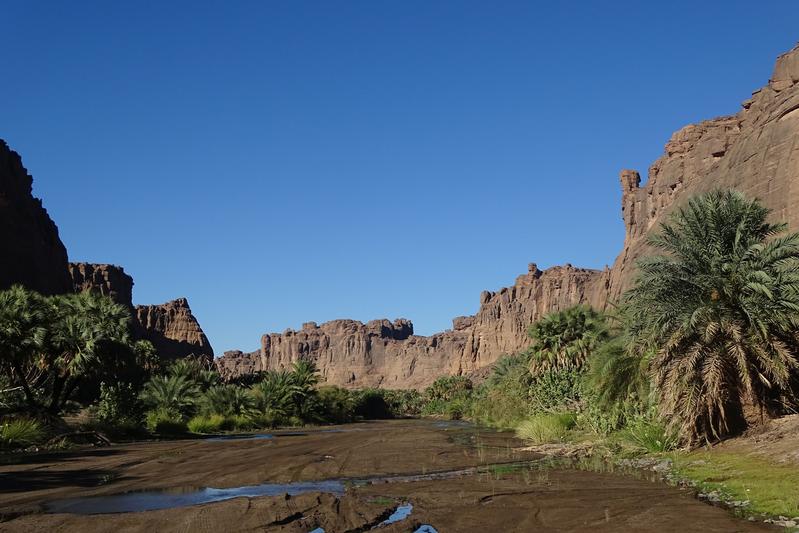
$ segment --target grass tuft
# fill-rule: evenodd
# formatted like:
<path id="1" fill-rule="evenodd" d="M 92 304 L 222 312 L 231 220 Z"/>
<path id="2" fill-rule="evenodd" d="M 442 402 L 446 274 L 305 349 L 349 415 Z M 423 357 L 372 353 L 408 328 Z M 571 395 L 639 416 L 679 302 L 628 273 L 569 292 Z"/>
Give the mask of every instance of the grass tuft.
<path id="1" fill-rule="evenodd" d="M 573 428 L 576 422 L 576 416 L 572 413 L 543 413 L 534 416 L 520 424 L 517 428 L 517 437 L 528 440 L 536 444 L 563 442 L 568 434 L 569 430 Z"/>
<path id="2" fill-rule="evenodd" d="M 7 449 L 23 448 L 37 443 L 43 438 L 44 432 L 38 421 L 24 418 L 9 420 L 0 425 L 0 448 Z"/>

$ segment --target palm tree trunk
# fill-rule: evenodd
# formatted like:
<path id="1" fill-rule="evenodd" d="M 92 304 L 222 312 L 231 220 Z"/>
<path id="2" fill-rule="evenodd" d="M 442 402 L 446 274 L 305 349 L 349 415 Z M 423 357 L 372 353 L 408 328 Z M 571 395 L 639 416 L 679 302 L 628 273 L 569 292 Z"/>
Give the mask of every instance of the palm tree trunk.
<path id="1" fill-rule="evenodd" d="M 27 402 L 32 408 L 36 408 L 40 407 L 39 403 L 37 402 L 24 374 L 21 370 L 17 365 L 12 365 L 13 372 L 16 374 L 18 380 L 24 392 Z"/>
<path id="2" fill-rule="evenodd" d="M 54 378 L 53 388 L 52 391 L 50 404 L 48 409 L 51 413 L 56 414 L 58 413 L 60 406 L 60 399 L 65 383 L 66 379 L 60 376 L 56 375 Z"/>

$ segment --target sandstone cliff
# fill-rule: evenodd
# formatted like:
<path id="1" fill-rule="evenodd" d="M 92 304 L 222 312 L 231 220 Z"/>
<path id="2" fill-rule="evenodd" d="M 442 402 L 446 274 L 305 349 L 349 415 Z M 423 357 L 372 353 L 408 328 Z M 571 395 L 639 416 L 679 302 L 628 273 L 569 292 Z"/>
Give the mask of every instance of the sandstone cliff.
<path id="1" fill-rule="evenodd" d="M 133 278 L 124 272 L 123 268 L 115 265 L 84 263 L 69 263 L 69 272 L 72 280 L 73 290 L 77 292 L 92 290 L 104 295 L 109 296 L 117 302 L 133 309 L 132 298 Z"/>
<path id="2" fill-rule="evenodd" d="M 477 315 L 453 319 L 453 329 L 428 337 L 413 336 L 409 321 L 374 321 L 367 324 L 349 320 L 337 320 L 320 325 L 306 324 L 302 330 L 263 335 L 259 353 L 228 352 L 216 362 L 220 372 L 227 376 L 285 367 L 302 357 L 316 361 L 328 383 L 357 387 L 374 386 L 405 388 L 428 386 L 439 375 L 475 372 L 493 363 L 501 355 L 524 349 L 529 343 L 526 332 L 529 325 L 546 313 L 580 303 L 604 308 L 630 286 L 634 277 L 634 261 L 648 250 L 644 238 L 677 206 L 693 195 L 716 188 L 734 188 L 761 200 L 774 210 L 774 217 L 786 221 L 794 229 L 799 229 L 799 47 L 780 57 L 768 85 L 754 93 L 738 114 L 689 125 L 674 134 L 667 144 L 664 155 L 652 165 L 644 187 L 637 171 L 621 171 L 622 213 L 626 228 L 624 246 L 612 269 L 604 271 L 579 269 L 568 265 L 540 271 L 533 263 L 512 287 L 482 294 Z"/>
<path id="3" fill-rule="evenodd" d="M 138 324 L 134 327 L 137 337 L 151 341 L 161 358 L 172 359 L 180 358 L 192 355 L 213 358 L 214 352 L 207 338 L 190 308 L 187 299 L 181 298 L 159 305 L 140 305 L 135 307 L 134 321 Z"/>
<path id="4" fill-rule="evenodd" d="M 579 303 L 603 306 L 609 272 L 574 268 L 569 265 L 540 271 L 535 264 L 530 264 L 527 274 L 518 277 L 514 285 L 496 292 L 482 292 L 480 299 L 480 309 L 475 316 L 458 317 L 453 320 L 453 329 L 427 337 L 413 335 L 412 323 L 405 319 L 372 321 L 365 324 L 352 320 L 335 320 L 323 324 L 305 323 L 300 331 L 288 330 L 280 334 L 267 334 L 262 337 L 260 351 L 248 354 L 238 351 L 226 352 L 224 356 L 216 360 L 218 371 L 226 377 L 273 369 L 288 368 L 295 361 L 306 358 L 316 361 L 326 383 L 354 387 L 419 388 L 427 386 L 437 377 L 449 374 L 471 373 L 494 362 L 500 355 L 517 351 L 528 344 L 527 327 L 550 310 L 561 309 Z"/>
<path id="5" fill-rule="evenodd" d="M 132 299 L 133 278 L 124 272 L 123 268 L 115 265 L 84 263 L 70 263 L 69 267 L 73 288 L 76 292 L 90 290 L 109 296 L 117 302 L 130 308 L 133 321 L 134 337 L 151 341 L 162 359 L 174 359 L 194 355 L 213 358 L 213 350 L 201 327 L 192 313 L 187 300 L 183 298 L 158 305 L 145 305 L 133 306 Z"/>
<path id="6" fill-rule="evenodd" d="M 659 225 L 672 210 L 692 196 L 716 188 L 732 188 L 759 199 L 774 211 L 774 218 L 787 222 L 792 229 L 799 229 L 799 45 L 778 59 L 769 83 L 742 104 L 743 109 L 737 114 L 689 125 L 674 133 L 666 145 L 665 154 L 650 167 L 647 183 L 641 188 L 638 172 L 623 171 L 621 177 L 623 194 L 622 208 L 626 229 L 625 246 L 612 268 L 609 297 L 615 300 L 632 282 L 634 261 L 646 251 L 645 238 L 648 232 Z"/>
<path id="7" fill-rule="evenodd" d="M 19 155 L 10 149 L 4 141 L 0 139 L 0 259 L 0 290 L 20 283 L 43 294 L 54 294 L 70 292 L 71 285 L 67 269 L 67 252 L 59 237 L 57 228 L 42 205 L 41 200 L 32 196 L 32 178 L 24 167 Z"/>

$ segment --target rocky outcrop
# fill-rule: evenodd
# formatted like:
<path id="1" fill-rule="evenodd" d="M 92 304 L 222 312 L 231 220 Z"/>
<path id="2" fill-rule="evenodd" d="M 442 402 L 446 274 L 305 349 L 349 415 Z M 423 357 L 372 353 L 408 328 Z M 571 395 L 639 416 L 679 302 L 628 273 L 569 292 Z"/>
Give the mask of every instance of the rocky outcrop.
<path id="1" fill-rule="evenodd" d="M 32 178 L 24 167 L 19 155 L 10 149 L 4 141 L 0 139 L 0 259 L 0 290 L 18 283 L 44 294 L 66 293 L 72 289 L 67 269 L 67 252 L 59 237 L 58 229 L 42 205 L 41 200 L 32 196 Z"/>
<path id="2" fill-rule="evenodd" d="M 105 264 L 79 263 L 69 263 L 69 271 L 72 281 L 73 291 L 78 292 L 92 290 L 106 296 L 110 296 L 115 301 L 132 309 L 133 305 L 132 300 L 133 278 L 124 272 L 123 268 L 115 265 Z"/>
<path id="3" fill-rule="evenodd" d="M 162 359 L 175 359 L 192 355 L 206 357 L 210 360 L 213 356 L 213 350 L 200 325 L 192 313 L 187 300 L 182 298 L 159 305 L 145 305 L 133 306 L 132 298 L 133 278 L 124 272 L 123 268 L 115 265 L 84 263 L 70 263 L 69 267 L 73 288 L 77 292 L 91 290 L 110 297 L 117 302 L 130 308 L 133 321 L 133 331 L 134 337 L 151 341 Z"/>
<path id="4" fill-rule="evenodd" d="M 646 235 L 665 220 L 675 207 L 685 203 L 691 196 L 717 188 L 737 189 L 751 197 L 756 197 L 773 210 L 774 218 L 787 222 L 792 229 L 799 229 L 799 46 L 778 59 L 769 83 L 742 104 L 742 110 L 737 114 L 689 125 L 674 133 L 666 145 L 665 152 L 650 168 L 646 184 L 641 187 L 638 172 L 622 171 L 621 178 L 623 194 L 622 206 L 626 229 L 625 246 L 613 266 L 608 297 L 615 300 L 633 282 L 635 260 L 647 252 Z"/>
<path id="5" fill-rule="evenodd" d="M 678 206 L 694 195 L 716 188 L 733 188 L 757 198 L 774 210 L 774 217 L 787 222 L 792 229 L 799 229 L 799 47 L 779 58 L 768 85 L 752 94 L 739 113 L 684 127 L 671 137 L 662 156 L 651 166 L 644 186 L 639 173 L 630 169 L 621 172 L 622 214 L 625 224 L 624 248 L 611 269 L 601 271 L 581 269 L 568 265 L 540 271 L 533 263 L 512 287 L 481 294 L 479 311 L 473 316 L 453 319 L 453 329 L 428 337 L 413 336 L 410 322 L 377 321 L 366 324 L 349 320 L 338 320 L 319 325 L 308 323 L 300 330 L 262 336 L 261 351 L 247 354 L 241 352 L 229 353 L 217 360 L 217 367 L 227 376 L 285 367 L 298 359 L 307 358 L 316 361 L 328 383 L 350 386 L 423 387 L 441 375 L 480 372 L 502 355 L 524 349 L 529 343 L 526 333 L 529 325 L 548 312 L 582 303 L 603 309 L 633 283 L 636 259 L 647 252 L 646 236 Z"/>
<path id="6" fill-rule="evenodd" d="M 288 330 L 279 334 L 267 334 L 262 337 L 260 351 L 248 354 L 239 351 L 227 352 L 216 361 L 219 372 L 228 378 L 244 374 L 289 367 L 299 359 L 311 359 L 316 362 L 326 382 L 351 387 L 419 388 L 429 385 L 440 375 L 471 373 L 494 362 L 502 354 L 517 351 L 528 344 L 527 327 L 548 312 L 580 303 L 602 306 L 608 272 L 574 268 L 569 265 L 540 271 L 535 264 L 530 264 L 526 274 L 519 277 L 513 286 L 494 292 L 482 292 L 480 309 L 476 315 L 453 319 L 453 329 L 427 337 L 413 335 L 412 323 L 405 319 L 372 321 L 365 324 L 354 320 L 336 320 L 321 324 L 305 323 L 300 331 Z"/>
<path id="7" fill-rule="evenodd" d="M 134 321 L 138 323 L 134 325 L 137 337 L 148 340 L 153 344 L 162 359 L 173 359 L 185 357 L 191 355 L 205 357 L 209 359 L 213 358 L 214 352 L 207 338 L 190 308 L 187 299 L 181 298 L 159 305 L 140 305 L 135 307 Z"/>

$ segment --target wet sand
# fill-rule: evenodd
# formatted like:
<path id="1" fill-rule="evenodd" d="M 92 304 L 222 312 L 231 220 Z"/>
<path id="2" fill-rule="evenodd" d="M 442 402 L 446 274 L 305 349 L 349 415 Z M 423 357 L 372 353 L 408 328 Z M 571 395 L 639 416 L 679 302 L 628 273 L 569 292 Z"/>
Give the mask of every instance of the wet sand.
<path id="1" fill-rule="evenodd" d="M 390 421 L 337 426 L 344 431 L 312 430 L 296 436 L 275 431 L 273 439 L 197 440 L 140 443 L 16 458 L 16 464 L 0 464 L 0 531 L 116 531 L 276 531 L 309 532 L 321 526 L 327 533 L 369 530 L 387 519 L 399 504 L 410 503 L 414 507 L 410 517 L 384 527 L 380 531 L 413 531 L 427 523 L 440 531 L 682 531 L 689 532 L 772 531 L 769 527 L 735 518 L 726 511 L 695 500 L 690 493 L 657 482 L 619 474 L 543 468 L 535 462 L 537 455 L 517 450 L 523 444 L 509 434 L 427 421 Z M 219 502 L 152 511 L 88 515 L 44 512 L 49 504 L 65 499 L 118 494 L 133 491 L 165 489 L 188 492 L 207 487 L 221 489 L 270 483 L 290 483 L 339 479 L 347 489 L 342 495 L 312 492 L 289 496 L 239 497 Z M 529 461 L 521 466 L 488 466 Z M 451 473 L 429 478 L 434 471 Z"/>

